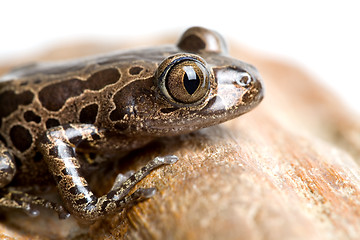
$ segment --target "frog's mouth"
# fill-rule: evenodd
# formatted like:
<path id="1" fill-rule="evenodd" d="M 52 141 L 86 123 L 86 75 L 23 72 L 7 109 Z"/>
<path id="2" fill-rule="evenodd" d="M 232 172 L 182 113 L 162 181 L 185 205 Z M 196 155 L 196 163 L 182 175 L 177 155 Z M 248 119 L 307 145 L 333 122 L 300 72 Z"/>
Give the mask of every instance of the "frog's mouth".
<path id="1" fill-rule="evenodd" d="M 215 95 L 212 96 L 201 110 L 172 109 L 173 118 L 171 118 L 171 122 L 168 120 L 158 121 L 150 123 L 146 126 L 148 132 L 159 136 L 185 134 L 199 129 L 208 127 L 219 124 L 237 117 L 248 112 L 257 106 L 263 100 L 263 91 L 261 86 L 254 86 L 246 89 L 242 88 L 238 88 L 236 92 L 234 90 L 230 96 L 227 91 L 229 90 L 234 87 L 228 86 L 228 89 L 224 87 Z"/>

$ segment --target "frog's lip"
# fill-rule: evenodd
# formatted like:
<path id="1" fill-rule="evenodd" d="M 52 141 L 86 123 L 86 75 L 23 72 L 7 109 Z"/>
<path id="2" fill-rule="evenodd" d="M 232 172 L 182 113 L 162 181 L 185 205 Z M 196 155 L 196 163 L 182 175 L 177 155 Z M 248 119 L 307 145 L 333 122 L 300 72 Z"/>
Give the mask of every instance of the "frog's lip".
<path id="1" fill-rule="evenodd" d="M 195 114 L 191 115 L 194 117 L 179 119 L 171 124 L 152 123 L 148 125 L 147 132 L 151 132 L 151 134 L 155 134 L 159 136 L 170 135 L 175 135 L 184 134 L 195 131 L 200 129 L 209 127 L 220 124 L 227 121 L 238 117 L 248 112 L 261 102 L 262 97 L 261 95 L 258 102 L 255 102 L 251 105 L 245 107 L 243 106 L 240 112 L 238 106 L 233 106 L 232 108 L 225 110 L 220 110 L 215 107 L 212 109 L 213 113 L 217 110 L 216 114 L 211 114 L 211 116 L 205 114 L 199 115 Z M 208 107 L 211 109 L 211 106 Z"/>

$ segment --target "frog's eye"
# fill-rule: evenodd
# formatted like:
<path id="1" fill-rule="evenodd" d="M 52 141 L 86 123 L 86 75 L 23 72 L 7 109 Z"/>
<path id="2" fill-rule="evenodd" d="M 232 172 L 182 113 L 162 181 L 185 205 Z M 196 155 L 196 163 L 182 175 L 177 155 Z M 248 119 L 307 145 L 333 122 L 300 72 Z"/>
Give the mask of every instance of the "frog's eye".
<path id="1" fill-rule="evenodd" d="M 208 95 L 210 87 L 210 78 L 208 70 L 207 70 L 205 61 L 196 55 L 188 54 L 181 54 L 172 56 L 164 60 L 160 65 L 157 71 L 157 79 L 160 90 L 174 105 L 195 105 L 199 103 Z"/>

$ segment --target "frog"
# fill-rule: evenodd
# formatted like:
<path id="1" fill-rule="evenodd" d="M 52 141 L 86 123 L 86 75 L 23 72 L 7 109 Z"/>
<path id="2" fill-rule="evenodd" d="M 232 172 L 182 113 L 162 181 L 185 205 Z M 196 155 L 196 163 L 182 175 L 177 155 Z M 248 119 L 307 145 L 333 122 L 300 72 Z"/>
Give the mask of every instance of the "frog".
<path id="1" fill-rule="evenodd" d="M 103 196 L 95 196 L 82 172 L 83 162 L 110 161 L 114 155 L 124 156 L 130 152 L 137 151 L 156 139 L 185 134 L 228 121 L 252 110 L 261 102 L 264 96 L 263 82 L 257 69 L 252 65 L 229 56 L 226 42 L 218 32 L 201 27 L 191 27 L 182 34 L 176 44 L 125 50 L 64 61 L 40 62 L 13 69 L 0 78 L 0 208 L 20 209 L 34 215 L 38 215 L 37 207 L 43 207 L 56 212 L 62 220 L 72 215 L 77 219 L 91 222 L 135 205 L 156 195 L 156 188 L 136 188 L 137 184 L 151 172 L 158 168 L 173 164 L 178 161 L 178 156 L 172 155 L 155 157 L 136 172 L 118 174 L 111 189 Z M 32 193 L 27 190 L 49 185 L 55 185 L 62 203 L 56 203 Z M 92 154 L 103 158 L 86 158 Z"/>

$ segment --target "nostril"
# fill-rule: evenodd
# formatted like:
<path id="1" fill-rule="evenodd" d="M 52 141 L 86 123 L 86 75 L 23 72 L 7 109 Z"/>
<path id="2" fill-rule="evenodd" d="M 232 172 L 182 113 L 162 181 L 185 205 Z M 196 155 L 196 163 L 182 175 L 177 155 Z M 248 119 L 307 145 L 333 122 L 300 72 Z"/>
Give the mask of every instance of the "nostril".
<path id="1" fill-rule="evenodd" d="M 252 80 L 252 78 L 249 73 L 245 72 L 241 72 L 237 73 L 237 75 L 235 79 L 235 82 L 239 85 L 245 87 L 249 86 Z"/>

